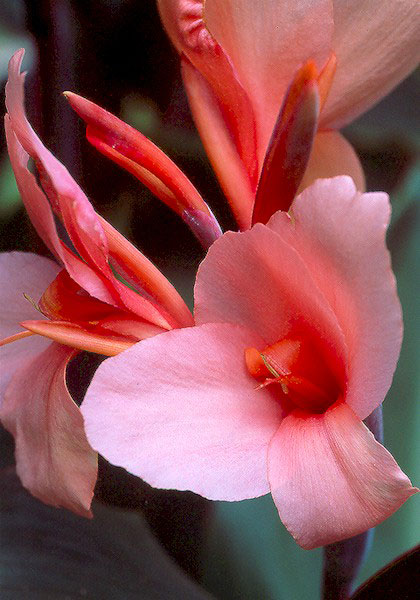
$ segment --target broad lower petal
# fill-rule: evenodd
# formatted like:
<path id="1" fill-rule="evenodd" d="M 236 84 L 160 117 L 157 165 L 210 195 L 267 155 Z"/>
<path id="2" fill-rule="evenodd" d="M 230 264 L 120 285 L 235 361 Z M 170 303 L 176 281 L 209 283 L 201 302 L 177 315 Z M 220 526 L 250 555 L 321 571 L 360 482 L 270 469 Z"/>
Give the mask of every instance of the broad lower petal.
<path id="1" fill-rule="evenodd" d="M 2 283 L 0 287 L 0 303 L 1 307 L 0 320 L 0 341 L 5 338 L 24 330 L 18 322 L 28 319 L 40 319 L 40 314 L 29 300 L 25 298 L 24 294 L 35 302 L 38 302 L 44 291 L 56 276 L 60 269 L 58 265 L 49 259 L 29 253 L 18 252 L 0 253 L 0 279 Z M 1 375 L 0 380 L 0 403 L 3 398 L 5 390 L 15 371 L 48 347 L 51 342 L 36 335 L 7 345 L 0 348 Z"/>
<path id="2" fill-rule="evenodd" d="M 266 459 L 267 447 L 281 420 L 281 409 L 268 390 L 256 390 L 255 381 L 247 372 L 244 356 L 244 349 L 251 345 L 262 348 L 264 343 L 259 336 L 241 327 L 223 324 L 210 324 L 204 326 L 171 331 L 141 342 L 117 357 L 109 359 L 100 366 L 88 390 L 81 409 L 85 420 L 89 443 L 112 463 L 123 467 L 155 487 L 191 490 L 211 499 L 239 500 L 267 493 Z"/>
<path id="3" fill-rule="evenodd" d="M 333 407 L 323 414 L 312 415 L 303 411 L 294 411 L 283 420 L 269 447 L 268 458 L 268 473 L 271 491 L 282 521 L 299 544 L 306 549 L 322 546 L 356 535 L 380 523 L 391 515 L 416 491 L 388 451 L 376 441 L 370 432 L 347 405 L 343 403 Z"/>
<path id="4" fill-rule="evenodd" d="M 295 327 L 305 328 L 311 331 L 323 346 L 326 360 L 335 362 L 336 375 L 341 379 L 343 375 L 343 366 L 346 362 L 346 351 L 344 338 L 336 317 L 307 266 L 290 243 L 264 225 L 257 224 L 249 231 L 241 233 L 228 232 L 212 246 L 199 268 L 195 288 L 195 314 L 197 324 L 212 322 L 227 322 L 239 324 L 255 331 L 266 341 L 266 345 L 272 345 L 295 331 Z M 281 213 L 287 222 L 288 229 L 293 237 L 293 223 L 286 213 Z"/>
<path id="5" fill-rule="evenodd" d="M 290 220 L 283 213 L 276 213 L 268 224 L 283 239 L 296 249 L 333 311 L 344 334 L 348 351 L 348 379 L 346 401 L 361 419 L 366 418 L 383 400 L 391 384 L 400 351 L 402 335 L 402 317 L 389 255 L 385 243 L 385 235 L 390 215 L 390 203 L 385 193 L 358 193 L 352 180 L 346 176 L 330 179 L 318 180 L 295 200 L 291 209 L 294 227 L 290 227 Z"/>
<path id="6" fill-rule="evenodd" d="M 333 48 L 337 57 L 337 70 L 325 108 L 322 114 L 321 126 L 340 128 L 364 112 L 390 91 L 414 69 L 420 59 L 419 41 L 420 21 L 420 13 L 417 0 L 359 0 L 351 2 L 347 0 L 334 0 L 334 35 Z"/>
<path id="7" fill-rule="evenodd" d="M 0 412 L 0 418 L 5 427 L 15 436 L 17 472 L 24 486 L 35 496 L 47 504 L 68 509 L 82 516 L 91 517 L 90 507 L 97 475 L 97 464 L 96 455 L 87 442 L 83 425 L 83 419 L 79 409 L 69 395 L 65 381 L 65 373 L 68 362 L 75 351 L 57 344 L 50 344 L 47 349 L 15 373 L 6 390 L 5 399 Z"/>

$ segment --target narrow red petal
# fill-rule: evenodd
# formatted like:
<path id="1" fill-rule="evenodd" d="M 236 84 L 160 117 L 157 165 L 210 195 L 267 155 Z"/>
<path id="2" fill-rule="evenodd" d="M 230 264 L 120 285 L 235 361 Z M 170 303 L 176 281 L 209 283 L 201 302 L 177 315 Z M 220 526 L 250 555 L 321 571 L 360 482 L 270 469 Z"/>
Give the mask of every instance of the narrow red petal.
<path id="1" fill-rule="evenodd" d="M 93 296 L 109 304 L 128 310 L 158 326 L 168 329 L 179 324 L 176 320 L 153 300 L 142 297 L 119 281 L 115 276 L 108 262 L 109 256 L 108 241 L 99 218 L 86 196 L 64 167 L 43 145 L 27 120 L 24 109 L 24 74 L 20 73 L 23 51 L 18 51 L 11 59 L 9 65 L 9 79 L 6 89 L 6 99 L 9 116 L 5 118 L 10 156 L 18 184 L 30 216 L 35 226 L 52 251 L 62 260 L 71 277 L 82 287 Z M 78 259 L 59 239 L 51 209 L 61 218 L 75 248 L 83 260 Z M 35 161 L 42 185 L 42 191 L 26 166 L 30 155 Z M 46 194 L 52 206 L 47 202 Z"/>
<path id="2" fill-rule="evenodd" d="M 145 256 L 106 220 L 99 216 L 100 221 L 107 237 L 110 256 L 118 272 L 140 293 L 147 293 L 176 320 L 179 326 L 189 326 L 193 324 L 193 318 L 190 310 L 175 288 L 151 261 Z"/>
<path id="3" fill-rule="evenodd" d="M 114 356 L 127 349 L 133 345 L 134 341 L 129 341 L 118 336 L 100 334 L 86 330 L 80 326 L 69 322 L 51 321 L 43 321 L 25 321 L 19 324 L 32 332 L 49 338 L 61 344 L 74 348 L 108 356 Z"/>
<path id="4" fill-rule="evenodd" d="M 210 85 L 215 95 L 225 121 L 225 125 L 233 139 L 240 157 L 245 166 L 254 191 L 257 181 L 258 172 L 256 128 L 254 112 L 248 95 L 240 81 L 230 57 L 209 31 L 204 19 L 205 6 L 203 1 L 192 0 L 187 2 L 179 1 L 167 3 L 165 7 L 158 4 L 165 27 L 180 52 L 184 54 Z M 207 107 L 203 105 L 202 110 L 206 111 Z"/>
<path id="5" fill-rule="evenodd" d="M 72 107 L 87 124 L 87 139 L 103 154 L 133 174 L 186 222 L 202 244 L 207 247 L 221 235 L 220 227 L 211 211 L 191 182 L 173 162 L 170 158 L 142 134 L 107 111 L 93 103 L 71 92 L 66 92 L 66 96 Z"/>
<path id="6" fill-rule="evenodd" d="M 319 114 L 319 94 L 317 80 L 318 76 L 316 68 L 313 62 L 309 61 L 297 73 L 287 93 L 279 114 L 266 155 L 257 190 L 253 216 L 253 223 L 259 222 L 266 223 L 271 216 L 278 210 L 288 211 L 298 189 L 306 169 L 309 159 L 317 126 Z"/>
<path id="7" fill-rule="evenodd" d="M 326 102 L 334 77 L 336 71 L 337 63 L 337 59 L 335 54 L 331 53 L 330 57 L 322 69 L 318 77 L 318 84 L 320 99 L 320 111 L 321 111 Z"/>
<path id="8" fill-rule="evenodd" d="M 188 95 L 188 99 L 191 110 L 208 156 L 225 195 L 228 200 L 235 218 L 241 230 L 247 230 L 251 225 L 251 218 L 255 195 L 255 182 L 251 181 L 245 165 L 242 160 L 230 131 L 226 124 L 224 116 L 217 98 L 211 86 L 208 82 L 184 54 L 181 59 L 183 82 Z"/>

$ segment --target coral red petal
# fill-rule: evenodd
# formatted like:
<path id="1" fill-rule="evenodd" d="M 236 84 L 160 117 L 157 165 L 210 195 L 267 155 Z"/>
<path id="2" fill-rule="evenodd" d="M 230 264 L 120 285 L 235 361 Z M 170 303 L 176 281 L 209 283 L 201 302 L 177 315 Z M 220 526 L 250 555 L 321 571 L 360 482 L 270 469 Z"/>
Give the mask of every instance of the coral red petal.
<path id="1" fill-rule="evenodd" d="M 21 326 L 34 333 L 48 338 L 59 343 L 79 350 L 83 350 L 107 356 L 114 356 L 131 347 L 135 342 L 130 335 L 130 339 L 109 333 L 101 333 L 94 330 L 88 330 L 78 324 L 70 323 L 65 321 L 33 320 L 20 322 Z"/>
<path id="2" fill-rule="evenodd" d="M 154 265 L 120 233 L 105 220 L 99 217 L 103 228 L 107 237 L 111 262 L 117 271 L 140 293 L 145 293 L 150 296 L 178 322 L 180 326 L 188 326 L 194 324 L 191 312 L 182 298 L 174 287 Z"/>
<path id="3" fill-rule="evenodd" d="M 240 229 L 245 230 L 250 227 L 252 211 L 254 200 L 255 186 L 251 181 L 228 129 L 213 91 L 210 85 L 188 59 L 183 57 L 181 62 L 183 78 L 191 110 L 208 156 L 230 205 Z"/>
<path id="4" fill-rule="evenodd" d="M 222 0 L 208 0 L 204 3 L 204 19 L 208 29 L 228 55 L 238 75 L 239 80 L 250 98 L 256 119 L 258 147 L 260 159 L 264 156 L 285 93 L 297 69 L 309 60 L 314 60 L 320 70 L 330 56 L 333 30 L 333 20 L 332 3 L 328 0 L 314 0 L 310 4 L 305 0 L 297 0 L 292 3 L 278 0 L 269 0 L 264 2 L 264 10 L 259 2 L 247 0 L 237 0 L 233 3 Z M 171 0 L 167 0 L 164 4 L 169 4 Z"/>
<path id="5" fill-rule="evenodd" d="M 402 336 L 402 317 L 389 255 L 385 243 L 385 235 L 390 215 L 390 205 L 387 195 L 383 193 L 360 194 L 349 177 L 339 177 L 331 179 L 318 180 L 298 197 L 293 204 L 291 210 L 294 227 L 290 229 L 290 220 L 280 212 L 273 216 L 268 225 L 297 250 L 333 311 L 344 334 L 348 351 L 348 379 L 346 401 L 361 419 L 366 418 L 383 400 L 390 386 L 399 355 Z"/>
<path id="6" fill-rule="evenodd" d="M 58 260 L 62 262 L 73 279 L 92 295 L 106 302 L 113 303 L 113 298 L 102 278 L 97 275 L 87 264 L 82 261 L 62 243 L 58 237 L 50 204 L 42 191 L 39 187 L 33 174 L 28 171 L 28 164 L 29 156 L 23 148 L 11 128 L 9 116 L 5 116 L 6 135 L 10 159 L 15 175 L 19 191 L 31 221 L 41 238 Z"/>
<path id="7" fill-rule="evenodd" d="M 271 216 L 278 210 L 288 211 L 304 175 L 309 159 L 318 123 L 320 100 L 317 80 L 318 74 L 313 61 L 308 61 L 296 74 L 287 92 L 269 143 L 257 189 L 252 221 L 266 223 Z"/>
<path id="8" fill-rule="evenodd" d="M 349 142 L 337 131 L 320 131 L 315 137 L 312 151 L 306 171 L 300 186 L 299 192 L 303 191 L 317 179 L 324 178 L 330 178 L 341 175 L 347 175 L 351 177 L 359 191 L 364 192 L 366 188 L 363 170 L 359 159 L 355 151 Z"/>
<path id="9" fill-rule="evenodd" d="M 0 412 L 0 418 L 4 425 L 15 437 L 17 472 L 23 484 L 32 494 L 46 503 L 59 507 L 64 507 L 80 515 L 87 517 L 91 516 L 90 507 L 97 475 L 97 464 L 96 455 L 87 442 L 83 426 L 83 421 L 80 411 L 69 395 L 65 382 L 66 365 L 75 351 L 56 344 L 50 344 L 48 348 L 16 372 L 7 389 L 4 402 Z"/>
<path id="10" fill-rule="evenodd" d="M 6 118 L 6 129 L 11 160 L 18 185 L 30 217 L 41 236 L 55 255 L 62 260 L 71 277 L 83 288 L 101 301 L 124 308 L 160 327 L 168 329 L 177 324 L 176 320 L 155 302 L 139 295 L 116 279 L 108 263 L 108 248 L 107 239 L 98 216 L 83 193 L 65 169 L 42 144 L 26 119 L 23 107 L 23 76 L 20 72 L 20 66 L 23 56 L 23 51 L 19 51 L 10 60 L 7 102 L 9 114 Z M 27 167 L 30 154 L 35 159 L 43 185 L 56 211 L 62 218 L 67 231 L 76 249 L 84 260 L 80 260 L 60 241 L 58 237 L 50 204 Z"/>
<path id="11" fill-rule="evenodd" d="M 223 324 L 210 324 L 204 326 L 171 331 L 139 343 L 119 356 L 103 362 L 95 375 L 81 408 L 85 419 L 87 436 L 91 444 L 111 462 L 142 478 L 155 487 L 194 491 L 210 499 L 235 500 L 258 496 L 268 492 L 266 473 L 267 446 L 281 419 L 281 408 L 267 390 L 255 390 L 255 381 L 248 373 L 243 355 L 247 346 L 262 347 L 263 342 L 259 336 L 241 327 Z"/>
<path id="12" fill-rule="evenodd" d="M 55 212 L 62 217 L 65 226 L 76 249 L 85 261 L 107 275 L 109 270 L 107 262 L 107 245 L 106 238 L 93 208 L 83 192 L 70 175 L 65 167 L 44 147 L 27 120 L 24 110 L 24 74 L 20 73 L 20 69 L 24 53 L 22 50 L 15 53 L 9 63 L 9 78 L 6 88 L 6 104 L 12 129 L 25 150 L 34 160 L 40 176 L 41 183 Z"/>
<path id="13" fill-rule="evenodd" d="M 204 4 L 203 0 L 180 0 L 170 1 L 165 0 L 157 2 L 165 28 L 179 51 L 184 54 L 208 82 L 214 93 L 227 128 L 231 133 L 240 157 L 244 164 L 251 182 L 255 185 L 258 166 L 257 162 L 256 127 L 253 110 L 249 98 L 240 81 L 230 58 L 226 53 L 224 47 L 212 36 L 207 27 Z M 201 110 L 207 110 L 205 104 Z"/>
<path id="14" fill-rule="evenodd" d="M 345 0 L 334 0 L 334 35 L 333 48 L 337 57 L 337 69 L 329 96 L 322 114 L 321 126 L 340 128 L 368 109 L 406 77 L 409 72 L 416 67 L 420 59 L 420 13 L 417 0 L 396 1 L 392 0 L 359 0 L 352 2 Z"/>
<path id="15" fill-rule="evenodd" d="M 24 294 L 36 303 L 59 271 L 59 266 L 49 259 L 28 253 L 18 252 L 0 253 L 0 279 L 3 283 L 0 287 L 0 303 L 2 308 L 0 315 L 0 340 L 13 335 L 22 330 L 18 322 L 27 319 L 39 319 L 41 315 L 29 300 L 25 298 Z M 0 386 L 0 401 L 1 403 L 6 388 L 15 371 L 25 363 L 46 349 L 50 342 L 37 336 L 32 336 L 31 338 L 19 340 L 0 348 L 0 363 L 1 367 Z"/>
<path id="16" fill-rule="evenodd" d="M 236 323 L 255 331 L 264 339 L 267 345 L 271 345 L 286 337 L 297 328 L 310 330 L 319 341 L 328 340 L 329 352 L 335 356 L 335 368 L 342 371 L 336 373 L 340 379 L 343 375 L 342 369 L 346 361 L 346 349 L 343 334 L 332 310 L 304 262 L 293 247 L 273 231 L 258 223 L 249 231 L 242 233 L 227 233 L 211 247 L 198 272 L 195 290 L 195 307 L 196 323 L 201 324 L 207 322 L 225 322 Z M 285 213 L 285 217 L 291 237 L 294 230 L 293 222 Z"/>
<path id="17" fill-rule="evenodd" d="M 66 96 L 72 107 L 87 124 L 87 139 L 101 152 L 128 170 L 144 183 L 154 193 L 183 219 L 206 248 L 221 235 L 220 227 L 210 210 L 193 185 L 168 156 L 164 153 L 147 138 L 139 132 L 110 113 L 92 102 L 70 92 L 66 92 Z"/>
<path id="18" fill-rule="evenodd" d="M 386 449 L 376 441 L 371 433 L 346 404 L 342 403 L 333 407 L 323 414 L 314 415 L 298 410 L 291 413 L 283 420 L 269 447 L 268 458 L 268 475 L 272 494 L 281 518 L 288 530 L 303 548 L 310 549 L 351 537 L 377 525 L 394 513 L 417 489 L 412 487 L 409 480 Z"/>
<path id="19" fill-rule="evenodd" d="M 142 318 L 149 320 L 160 327 L 170 328 L 177 322 L 155 303 L 139 295 L 116 279 L 108 263 L 109 257 L 107 239 L 99 218 L 87 198 L 65 168 L 43 145 L 27 121 L 23 106 L 24 92 L 24 75 L 19 73 L 24 51 L 15 52 L 9 64 L 9 79 L 6 89 L 6 102 L 9 115 L 12 163 L 21 190 L 30 208 L 30 217 L 34 216 L 36 224 L 49 244 L 63 260 L 71 276 L 86 290 L 99 299 L 115 306 L 126 308 Z M 42 185 L 54 210 L 61 218 L 75 248 L 86 263 L 80 261 L 58 241 L 52 214 L 46 201 L 33 176 L 27 171 L 28 153 L 35 161 Z M 31 198 L 31 190 L 36 189 L 36 195 Z M 42 223 L 45 216 L 47 223 Z"/>

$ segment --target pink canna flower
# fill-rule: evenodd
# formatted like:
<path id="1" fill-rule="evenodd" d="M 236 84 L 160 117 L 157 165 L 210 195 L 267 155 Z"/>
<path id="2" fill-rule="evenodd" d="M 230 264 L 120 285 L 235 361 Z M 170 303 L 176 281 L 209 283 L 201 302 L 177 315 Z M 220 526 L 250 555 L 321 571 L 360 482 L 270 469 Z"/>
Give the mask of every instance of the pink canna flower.
<path id="1" fill-rule="evenodd" d="M 277 194 L 277 209 L 289 206 L 299 185 L 302 189 L 316 178 L 345 174 L 351 174 L 359 189 L 364 190 L 364 178 L 359 162 L 351 146 L 336 130 L 360 115 L 387 93 L 413 69 L 419 60 L 419 14 L 417 0 L 320 0 L 287 2 L 283 0 L 233 0 L 157 0 L 164 26 L 181 57 L 182 73 L 194 117 L 208 154 L 241 229 L 247 229 L 251 222 L 266 221 L 275 210 L 259 212 L 261 203 L 267 207 L 267 195 L 260 189 L 262 181 L 273 168 L 273 149 L 280 144 L 282 155 L 298 168 L 292 173 L 287 168 L 280 176 L 282 194 Z M 310 64 L 312 73 L 306 73 L 306 84 L 292 102 L 287 120 L 280 109 L 290 83 L 300 66 Z M 289 134 L 295 127 L 308 130 L 306 143 L 296 146 L 295 136 Z M 318 128 L 308 166 L 313 135 Z M 281 169 L 282 160 L 275 164 Z"/>
<path id="2" fill-rule="evenodd" d="M 314 548 L 356 535 L 386 519 L 416 491 L 387 450 L 377 442 L 362 421 L 381 404 L 392 380 L 400 349 L 403 323 L 384 235 L 391 211 L 386 193 L 359 193 L 349 176 L 317 181 L 296 198 L 289 213 L 277 212 L 266 225 L 258 224 L 244 233 L 228 232 L 213 244 L 198 271 L 195 289 L 195 326 L 169 331 L 143 341 L 103 363 L 96 373 L 81 408 L 90 444 L 108 459 L 156 487 L 190 490 L 211 499 L 235 501 L 271 493 L 283 523 L 303 548 Z"/>
<path id="3" fill-rule="evenodd" d="M 0 270 L 4 284 L 1 290 L 0 348 L 2 371 L 0 394 L 0 417 L 3 424 L 15 436 L 17 471 L 24 485 L 36 496 L 47 503 L 68 508 L 81 515 L 89 516 L 97 468 L 96 454 L 86 440 L 81 413 L 68 393 L 64 377 L 68 363 L 81 349 L 111 357 L 132 346 L 135 342 L 168 330 L 193 324 L 192 314 L 178 293 L 154 265 L 108 223 L 97 214 L 82 191 L 66 170 L 43 145 L 27 121 L 24 110 L 24 75 L 19 72 L 24 51 L 14 54 L 9 66 L 9 81 L 6 88 L 7 113 L 5 120 L 8 148 L 18 187 L 31 221 L 57 262 L 31 254 L 14 252 L 0 255 Z M 165 183 L 160 182 L 158 169 L 162 161 L 156 159 L 147 175 L 153 187 L 170 200 L 198 236 L 207 245 L 220 235 L 220 228 L 206 205 L 190 182 L 185 188 L 183 205 L 175 203 L 182 192 L 173 193 L 182 175 L 165 156 Z M 60 220 L 72 244 L 72 249 L 59 237 L 54 217 Z M 30 157 L 34 162 L 39 182 L 27 167 Z"/>

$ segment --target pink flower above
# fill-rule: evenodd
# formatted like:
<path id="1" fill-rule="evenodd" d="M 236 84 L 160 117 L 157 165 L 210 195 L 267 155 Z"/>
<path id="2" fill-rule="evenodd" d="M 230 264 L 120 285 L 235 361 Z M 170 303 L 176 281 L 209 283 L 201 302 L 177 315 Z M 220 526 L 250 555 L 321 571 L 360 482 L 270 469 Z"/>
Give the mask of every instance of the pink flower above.
<path id="1" fill-rule="evenodd" d="M 317 178 L 346 174 L 351 175 L 360 191 L 364 189 L 363 172 L 353 148 L 337 130 L 367 110 L 385 95 L 417 65 L 419 58 L 418 34 L 420 21 L 417 0 L 296 0 L 289 2 L 282 0 L 157 0 L 161 17 L 166 30 L 181 57 L 182 73 L 192 112 L 207 152 L 241 229 L 247 229 L 251 222 L 253 205 L 260 178 L 271 164 L 267 161 L 280 109 L 295 72 L 310 60 L 323 75 L 316 83 L 319 90 L 321 112 L 317 121 L 318 131 L 300 190 Z M 281 141 L 285 153 L 294 152 L 293 136 Z M 308 143 L 302 165 L 305 169 L 312 144 Z M 283 183 L 290 184 L 290 176 L 286 172 Z M 302 120 L 307 118 L 303 109 Z"/>
<path id="2" fill-rule="evenodd" d="M 416 491 L 386 449 L 377 442 L 362 422 L 383 400 L 390 385 L 399 354 L 402 334 L 401 313 L 384 239 L 389 216 L 389 203 L 385 193 L 359 194 L 348 177 L 317 181 L 294 201 L 290 215 L 277 212 L 266 226 L 259 224 L 245 233 L 228 233 L 212 245 L 199 270 L 195 290 L 195 326 L 166 332 L 141 342 L 99 367 L 82 405 L 87 435 L 91 445 L 108 459 L 157 487 L 191 490 L 213 500 L 241 500 L 271 492 L 283 522 L 301 546 L 311 548 L 350 537 L 383 521 Z"/>

